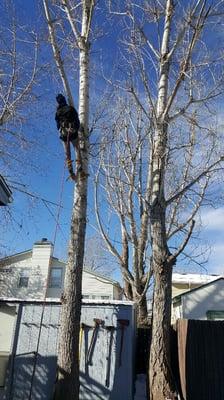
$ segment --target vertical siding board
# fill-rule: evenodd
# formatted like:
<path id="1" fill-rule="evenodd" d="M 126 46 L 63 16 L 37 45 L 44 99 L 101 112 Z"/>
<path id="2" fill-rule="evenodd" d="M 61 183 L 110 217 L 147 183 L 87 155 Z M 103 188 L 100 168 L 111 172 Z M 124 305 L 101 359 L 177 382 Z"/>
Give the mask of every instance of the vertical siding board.
<path id="1" fill-rule="evenodd" d="M 178 346 L 179 366 L 181 381 L 182 392 L 184 400 L 219 400 L 224 399 L 224 348 L 223 344 L 224 332 L 224 322 L 218 321 L 211 321 L 189 320 L 186 324 L 186 320 L 180 320 L 177 325 L 178 333 Z"/>
<path id="2" fill-rule="evenodd" d="M 43 311 L 43 321 L 40 333 L 40 339 L 35 373 L 35 377 L 33 382 L 32 399 L 38 400 L 36 399 L 46 400 L 51 399 L 53 395 L 54 384 L 56 373 L 56 341 L 57 337 L 58 321 L 55 321 L 54 314 L 54 309 L 52 305 L 46 305 L 41 307 L 41 314 Z M 57 310 L 55 307 L 55 313 L 57 316 Z"/>
<path id="3" fill-rule="evenodd" d="M 133 387 L 134 373 L 133 369 L 134 335 L 133 337 L 135 318 L 132 307 L 121 304 L 83 304 L 82 311 L 82 322 L 90 326 L 94 326 L 94 318 L 98 318 L 104 320 L 104 327 L 101 327 L 96 340 L 92 358 L 92 365 L 86 364 L 86 357 L 91 340 L 92 334 L 92 330 L 86 331 L 83 339 L 80 366 L 81 374 L 81 387 L 80 400 L 133 400 Z M 47 303 L 44 308 L 43 324 L 40 332 L 40 324 L 43 305 L 40 303 L 33 304 L 24 302 L 21 306 L 22 308 L 22 314 L 15 359 L 13 369 L 12 389 L 10 395 L 10 400 L 28 400 L 30 395 L 31 383 L 31 379 L 35 363 L 35 354 L 21 354 L 32 351 L 36 351 L 39 332 L 41 333 L 34 377 L 32 387 L 32 400 L 51 400 L 52 398 L 56 373 L 56 358 L 58 330 L 59 326 L 60 305 Z M 120 328 L 117 319 L 129 319 L 129 326 L 125 328 L 124 337 L 124 342 L 122 354 L 122 365 L 119 367 L 119 357 L 121 334 Z M 108 326 L 114 326 L 113 340 L 111 345 L 109 377 L 108 385 L 106 387 L 106 383 L 108 360 L 108 345 L 110 338 L 110 332 L 104 328 Z"/>
<path id="4" fill-rule="evenodd" d="M 22 322 L 20 326 L 20 331 L 18 344 L 14 362 L 13 385 L 10 400 L 28 400 L 31 392 L 32 394 L 32 400 L 50 400 L 52 397 L 56 372 L 56 348 L 58 329 L 58 325 L 59 307 L 55 306 L 55 311 L 52 305 L 45 305 L 43 323 L 40 332 L 40 324 L 43 306 L 38 304 L 34 305 L 23 305 Z M 24 354 L 22 353 L 36 352 L 39 334 L 40 338 L 37 357 L 35 354 Z M 35 367 L 35 372 L 31 390 L 32 375 Z"/>
<path id="5" fill-rule="evenodd" d="M 26 354 L 28 353 L 35 352 L 36 350 L 39 329 L 40 315 L 40 309 L 35 309 L 35 305 L 23 305 L 22 318 L 21 323 L 21 327 L 19 335 L 19 339 L 17 349 L 14 360 L 13 388 L 12 393 L 12 400 L 28 400 L 31 388 L 31 384 L 33 369 L 34 368 L 35 354 Z"/>

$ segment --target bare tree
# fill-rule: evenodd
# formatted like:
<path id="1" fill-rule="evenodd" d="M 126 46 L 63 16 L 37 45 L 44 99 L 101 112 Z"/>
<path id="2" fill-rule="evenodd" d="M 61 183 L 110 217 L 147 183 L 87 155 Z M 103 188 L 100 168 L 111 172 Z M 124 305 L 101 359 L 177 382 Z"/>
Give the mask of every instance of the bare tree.
<path id="1" fill-rule="evenodd" d="M 31 103 L 34 99 L 34 91 L 38 70 L 37 64 L 38 50 L 38 41 L 36 33 L 28 29 L 24 24 L 20 24 L 14 13 L 11 3 L 5 4 L 2 2 L 1 7 L 2 22 L 0 30 L 0 56 L 1 60 L 0 77 L 0 124 L 1 136 L 0 140 L 1 168 L 3 174 L 11 175 L 11 171 L 16 174 L 16 168 L 21 167 L 29 156 L 28 150 L 31 145 L 30 137 L 24 133 L 24 126 L 28 118 L 27 105 Z"/>
<path id="2" fill-rule="evenodd" d="M 84 266 L 88 269 L 101 273 L 106 276 L 111 276 L 113 272 L 114 272 L 116 268 L 114 264 L 114 257 L 110 256 L 106 247 L 104 241 L 100 235 L 97 232 L 96 234 L 86 237 L 86 243 L 84 257 Z"/>
<path id="3" fill-rule="evenodd" d="M 169 0 L 159 1 L 139 2 L 129 1 L 117 4 L 109 1 L 111 14 L 116 18 L 122 18 L 124 23 L 122 33 L 120 71 L 123 79 L 114 79 L 113 84 L 131 94 L 148 120 L 150 148 L 148 166 L 147 210 L 150 235 L 151 258 L 150 262 L 154 277 L 154 286 L 152 336 L 149 369 L 149 384 L 150 400 L 175 399 L 175 387 L 171 370 L 170 355 L 171 280 L 173 267 L 181 254 L 185 252 L 195 226 L 195 217 L 202 204 L 210 200 L 205 197 L 209 187 L 216 184 L 219 171 L 222 170 L 223 149 L 217 129 L 216 119 L 219 97 L 223 92 L 223 52 L 218 40 L 217 27 L 223 14 L 223 2 L 191 1 L 186 4 Z"/>
<path id="4" fill-rule="evenodd" d="M 81 126 L 82 139 L 84 143 L 82 150 L 82 164 L 85 175 L 84 179 L 79 176 L 74 193 L 74 201 L 71 221 L 70 244 L 69 242 L 68 261 L 66 271 L 61 318 L 60 338 L 58 360 L 58 379 L 55 398 L 60 399 L 70 400 L 79 398 L 79 333 L 81 309 L 81 294 L 83 263 L 85 243 L 86 220 L 87 206 L 87 186 L 88 166 L 89 144 L 88 133 L 89 125 L 89 70 L 90 30 L 94 5 L 94 0 L 83 0 L 77 6 L 74 1 L 62 0 L 56 4 L 67 20 L 73 33 L 73 39 L 79 53 L 79 115 Z M 63 83 L 64 89 L 69 99 L 70 104 L 73 104 L 72 93 L 70 89 L 69 80 L 65 71 L 60 49 L 57 42 L 55 25 L 50 15 L 48 0 L 43 0 L 44 7 L 55 61 Z M 76 20 L 81 18 L 80 25 Z"/>
<path id="5" fill-rule="evenodd" d="M 149 264 L 148 241 L 148 223 L 149 219 L 148 204 L 149 200 L 148 196 L 149 176 L 144 170 L 149 168 L 149 143 L 148 128 L 142 110 L 128 95 L 124 98 L 115 97 L 116 106 L 112 107 L 113 112 L 109 119 L 115 122 L 105 129 L 101 147 L 100 160 L 96 182 L 96 199 L 95 206 L 98 223 L 101 234 L 105 241 L 108 249 L 115 258 L 120 266 L 123 279 L 125 298 L 136 302 L 138 311 L 138 324 L 146 324 L 148 319 L 146 294 L 152 272 L 146 268 Z M 116 220 L 116 225 L 119 229 L 114 228 L 111 233 L 107 228 L 109 222 L 105 218 L 105 210 L 101 202 L 104 197 L 112 215 L 110 218 Z M 111 238 L 116 235 L 116 242 Z"/>

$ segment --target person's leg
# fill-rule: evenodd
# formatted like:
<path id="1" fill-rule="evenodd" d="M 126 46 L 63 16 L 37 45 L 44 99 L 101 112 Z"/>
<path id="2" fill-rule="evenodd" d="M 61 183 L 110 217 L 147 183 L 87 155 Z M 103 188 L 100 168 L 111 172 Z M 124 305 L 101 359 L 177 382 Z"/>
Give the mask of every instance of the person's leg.
<path id="1" fill-rule="evenodd" d="M 82 169 L 82 161 L 81 152 L 79 144 L 79 139 L 78 137 L 74 139 L 71 142 L 75 151 L 76 155 L 76 161 L 77 167 L 77 171 L 81 171 Z"/>
<path id="2" fill-rule="evenodd" d="M 72 179 L 75 180 L 77 179 L 77 177 L 73 170 L 71 156 L 70 143 L 71 142 L 67 141 L 68 142 L 62 141 L 66 158 L 67 165 L 69 173 Z"/>

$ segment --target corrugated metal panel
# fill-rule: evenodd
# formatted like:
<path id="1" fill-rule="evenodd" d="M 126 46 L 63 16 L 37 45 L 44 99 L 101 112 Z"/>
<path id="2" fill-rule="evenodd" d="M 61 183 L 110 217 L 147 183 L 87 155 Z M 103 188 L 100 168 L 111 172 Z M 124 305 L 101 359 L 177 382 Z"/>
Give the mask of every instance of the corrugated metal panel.
<path id="1" fill-rule="evenodd" d="M 27 400 L 30 398 L 33 400 L 48 400 L 52 398 L 54 384 L 56 373 L 56 350 L 59 313 L 59 306 L 45 305 L 43 323 L 40 332 L 40 326 L 41 316 L 43 308 L 39 305 L 23 305 L 22 320 L 20 327 L 18 344 L 14 360 L 11 392 L 10 396 L 10 400 Z M 39 334 L 40 334 L 38 353 L 36 353 Z"/>
<path id="2" fill-rule="evenodd" d="M 82 323 L 84 323 L 83 336 L 80 361 L 80 369 L 81 387 L 80 400 L 133 400 L 133 389 L 134 371 L 133 371 L 135 323 L 134 309 L 131 305 L 117 304 L 84 304 L 82 308 Z M 37 357 L 35 354 L 37 347 L 43 304 L 21 303 L 22 314 L 18 332 L 15 338 L 15 354 L 11 376 L 11 383 L 8 388 L 8 400 L 51 400 L 53 393 L 56 374 L 56 356 L 60 305 L 47 303 L 44 308 L 44 315 Z M 129 320 L 129 325 L 124 328 L 123 345 L 120 364 L 120 356 L 122 336 L 122 331 L 118 319 Z M 94 322 L 95 318 L 102 319 L 103 323 L 100 327 L 94 340 L 92 342 Z M 91 342 L 93 345 L 90 356 L 90 348 Z M 107 327 L 113 327 L 111 337 L 111 330 Z"/>
<path id="3" fill-rule="evenodd" d="M 177 325 L 178 335 L 178 345 L 179 365 L 182 391 L 184 400 L 220 400 L 224 399 L 224 348 L 223 344 L 224 332 L 224 322 L 219 321 L 179 320 Z"/>
<path id="4" fill-rule="evenodd" d="M 95 306 L 90 304 L 82 306 L 82 322 L 89 326 L 93 326 L 94 318 L 98 318 L 104 321 L 104 326 L 100 328 L 94 345 L 94 349 L 90 360 L 86 359 L 91 341 L 93 330 L 87 328 L 84 333 L 84 337 L 81 355 L 80 371 L 81 383 L 80 400 L 97 400 L 101 399 L 120 400 L 132 400 L 133 396 L 134 364 L 133 362 L 135 349 L 133 335 L 135 331 L 134 321 L 132 311 L 132 307 L 121 305 L 101 305 Z M 120 319 L 129 320 L 129 325 L 124 329 L 123 346 L 121 357 L 121 366 L 119 362 L 121 345 L 122 330 L 118 320 Z M 108 327 L 114 327 L 111 348 L 110 345 L 111 332 L 105 328 Z"/>

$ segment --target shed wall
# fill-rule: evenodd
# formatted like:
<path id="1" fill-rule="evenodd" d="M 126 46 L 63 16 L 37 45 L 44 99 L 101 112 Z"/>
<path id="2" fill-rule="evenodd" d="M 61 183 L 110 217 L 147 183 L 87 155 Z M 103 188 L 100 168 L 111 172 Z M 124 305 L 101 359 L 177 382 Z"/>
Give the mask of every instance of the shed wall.
<path id="1" fill-rule="evenodd" d="M 80 395 L 80 400 L 133 400 L 133 381 L 134 377 L 133 366 L 135 334 L 135 318 L 133 306 L 121 304 L 83 304 L 82 315 L 83 330 L 80 351 L 80 378 L 81 382 Z M 17 323 L 17 332 L 14 339 L 14 350 L 8 370 L 7 384 L 4 391 L 0 396 L 0 400 L 28 400 L 31 396 L 31 400 L 51 400 L 53 393 L 56 374 L 57 354 L 57 344 L 59 324 L 60 305 L 47 303 L 44 308 L 44 315 L 42 327 L 40 332 L 40 324 L 43 308 L 42 304 L 20 304 L 20 311 Z M 122 332 L 119 320 L 126 320 L 130 324 L 124 328 L 123 337 L 123 345 L 121 350 Z M 94 330 L 95 318 L 103 320 L 97 332 Z M 40 339 L 38 348 L 38 337 Z"/>

